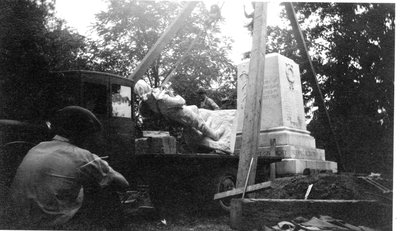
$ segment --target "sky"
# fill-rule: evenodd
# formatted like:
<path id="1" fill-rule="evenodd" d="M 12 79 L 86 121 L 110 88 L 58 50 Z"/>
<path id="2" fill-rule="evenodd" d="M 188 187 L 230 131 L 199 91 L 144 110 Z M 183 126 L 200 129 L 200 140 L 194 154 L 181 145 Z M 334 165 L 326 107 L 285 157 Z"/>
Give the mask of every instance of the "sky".
<path id="1" fill-rule="evenodd" d="M 252 11 L 250 1 L 223 1 L 205 0 L 204 2 L 209 6 L 213 4 L 222 5 L 221 14 L 225 20 L 221 25 L 223 35 L 231 37 L 234 41 L 232 45 L 232 52 L 230 57 L 234 62 L 236 64 L 241 62 L 242 53 L 249 51 L 251 48 L 251 38 L 248 31 L 244 26 L 250 21 L 244 17 L 244 6 L 249 14 Z M 59 18 L 65 19 L 69 26 L 76 29 L 79 33 L 88 37 L 94 37 L 93 33 L 90 31 L 90 27 L 95 21 L 95 14 L 107 9 L 107 3 L 102 0 L 56 0 L 56 13 Z M 267 15 L 267 24 L 271 25 L 279 23 L 279 2 L 275 1 L 268 2 Z"/>

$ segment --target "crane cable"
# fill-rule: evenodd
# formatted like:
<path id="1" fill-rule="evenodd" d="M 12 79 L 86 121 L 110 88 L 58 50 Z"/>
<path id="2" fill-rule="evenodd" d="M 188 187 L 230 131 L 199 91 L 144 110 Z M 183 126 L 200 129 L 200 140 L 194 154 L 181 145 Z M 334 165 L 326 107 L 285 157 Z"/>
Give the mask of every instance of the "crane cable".
<path id="1" fill-rule="evenodd" d="M 197 34 L 195 38 L 192 41 L 184 53 L 181 57 L 174 65 L 172 69 L 164 80 L 161 85 L 161 88 L 165 87 L 168 82 L 170 82 L 171 79 L 174 75 L 178 67 L 182 64 L 185 59 L 189 54 L 189 53 L 197 42 L 201 36 L 207 32 L 208 28 L 206 28 L 206 29 Z M 210 27 L 212 32 L 212 30 L 218 21 L 219 21 L 220 17 L 220 12 L 224 4 L 224 1 L 221 6 L 215 5 L 211 6 L 213 7 L 214 6 L 218 7 L 219 14 L 219 18 L 213 19 L 212 20 L 208 27 Z"/>
<path id="2" fill-rule="evenodd" d="M 328 112 L 327 107 L 324 100 L 322 92 L 318 83 L 317 75 L 312 63 L 311 57 L 308 53 L 308 49 L 303 35 L 300 29 L 299 23 L 295 15 L 295 11 L 292 3 L 290 2 L 286 2 L 288 3 L 284 3 L 286 10 L 286 11 L 291 22 L 292 27 L 295 33 L 295 35 L 298 45 L 302 44 L 303 46 L 299 48 L 302 50 L 306 57 L 308 61 L 309 67 L 314 77 L 316 87 L 318 91 L 319 96 L 322 103 L 323 108 L 328 121 L 329 128 L 332 134 L 338 153 L 338 161 L 341 165 L 344 171 L 345 169 L 344 164 L 342 161 L 342 155 L 340 147 L 338 142 L 337 137 L 333 129 L 331 118 Z"/>

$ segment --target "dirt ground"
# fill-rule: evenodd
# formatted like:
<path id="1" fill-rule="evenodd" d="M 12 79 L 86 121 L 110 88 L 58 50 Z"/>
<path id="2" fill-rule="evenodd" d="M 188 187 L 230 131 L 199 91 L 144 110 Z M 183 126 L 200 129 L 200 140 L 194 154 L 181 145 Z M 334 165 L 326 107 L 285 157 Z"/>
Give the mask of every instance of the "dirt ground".
<path id="1" fill-rule="evenodd" d="M 139 214 L 135 213 L 125 215 L 126 223 L 122 229 L 127 230 L 190 230 L 225 231 L 232 230 L 229 226 L 229 213 L 225 211 L 219 210 L 216 202 L 211 203 L 198 200 L 204 195 L 199 195 L 190 188 L 180 187 L 166 184 L 162 194 L 157 194 L 158 198 L 153 199 L 156 208 L 156 212 L 149 214 Z M 304 199 L 305 194 L 309 185 L 313 183 L 313 187 L 308 197 L 310 199 L 336 199 L 377 200 L 390 206 L 392 203 L 392 193 L 383 194 L 375 187 L 358 178 L 352 174 L 318 174 L 320 175 L 301 176 L 278 178 L 272 182 L 272 188 L 255 193 L 255 198 L 286 199 Z M 378 179 L 379 182 L 392 190 L 392 181 L 387 179 Z M 391 230 L 391 223 L 384 226 L 371 228 L 379 228 L 379 230 Z M 100 224 L 92 228 L 98 230 L 107 230 Z M 280 218 L 284 220 L 284 215 L 286 211 L 281 211 Z M 271 220 L 271 226 L 276 222 Z"/>
<path id="2" fill-rule="evenodd" d="M 334 199 L 357 200 L 377 200 L 382 203 L 388 205 L 392 205 L 392 193 L 383 194 L 380 190 L 364 181 L 353 174 L 318 174 L 320 175 L 301 176 L 278 178 L 272 182 L 272 188 L 256 192 L 255 198 L 286 199 L 304 199 L 305 194 L 309 185 L 313 183 L 313 187 L 307 199 Z M 223 231 L 228 230 L 232 230 L 229 226 L 229 213 L 218 210 L 208 204 L 199 205 L 195 198 L 189 196 L 186 192 L 178 190 L 176 189 L 166 189 L 166 191 L 171 190 L 171 196 L 165 198 L 157 204 L 158 212 L 156 216 L 148 218 L 137 216 L 128 224 L 127 228 L 133 230 L 219 230 Z M 389 179 L 374 179 L 389 188 L 392 189 L 392 181 Z M 370 227 L 382 230 L 391 230 L 391 224 L 386 224 L 381 227 Z M 286 211 L 281 211 L 283 216 Z"/>

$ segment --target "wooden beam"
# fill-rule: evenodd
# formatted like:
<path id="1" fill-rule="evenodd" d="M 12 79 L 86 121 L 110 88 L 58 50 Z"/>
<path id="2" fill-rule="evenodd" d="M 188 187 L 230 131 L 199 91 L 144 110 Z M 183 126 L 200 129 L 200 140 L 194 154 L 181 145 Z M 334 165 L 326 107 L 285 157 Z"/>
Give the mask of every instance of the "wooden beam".
<path id="1" fill-rule="evenodd" d="M 236 196 L 242 194 L 244 191 L 244 187 L 240 188 L 236 188 L 232 190 L 227 191 L 215 194 L 214 196 L 214 200 L 218 200 L 224 198 Z M 271 181 L 267 181 L 262 183 L 251 185 L 247 187 L 246 192 L 254 192 L 263 189 L 271 187 Z"/>
<path id="2" fill-rule="evenodd" d="M 134 72 L 128 77 L 133 80 L 134 84 L 141 78 L 152 64 L 157 57 L 159 56 L 163 49 L 173 37 L 176 33 L 187 21 L 186 19 L 188 18 L 198 2 L 196 1 L 189 1 L 185 6 L 179 16 L 170 24 L 166 30 L 162 35 L 152 47 L 141 62 L 136 68 Z"/>
<path id="3" fill-rule="evenodd" d="M 242 200 L 237 199 L 233 199 L 230 204 L 230 227 L 233 229 L 240 229 L 242 224 L 242 216 L 243 212 L 242 211 L 242 207 L 243 203 Z"/>
<path id="4" fill-rule="evenodd" d="M 242 142 L 239 157 L 237 180 L 236 186 L 239 188 L 244 187 L 247 174 L 252 157 L 254 157 L 254 166 L 257 166 L 257 157 L 256 155 L 258 147 L 258 140 L 260 128 L 261 102 L 262 100 L 264 76 L 265 51 L 266 45 L 266 17 L 267 3 L 263 2 L 256 2 L 253 22 L 254 27 L 253 31 L 252 46 L 249 68 L 249 76 L 247 81 L 246 98 L 243 123 Z M 249 185 L 254 184 L 256 168 L 255 168 L 250 172 Z"/>
<path id="5" fill-rule="evenodd" d="M 307 199 L 309 200 L 303 199 L 269 199 L 265 198 L 255 199 L 250 199 L 246 198 L 242 200 L 244 203 L 263 202 L 267 202 L 288 203 L 296 203 L 311 204 L 315 203 L 330 204 L 338 204 L 342 203 L 344 204 L 363 203 L 375 203 L 378 201 L 376 200 L 354 200 L 334 199 Z"/>

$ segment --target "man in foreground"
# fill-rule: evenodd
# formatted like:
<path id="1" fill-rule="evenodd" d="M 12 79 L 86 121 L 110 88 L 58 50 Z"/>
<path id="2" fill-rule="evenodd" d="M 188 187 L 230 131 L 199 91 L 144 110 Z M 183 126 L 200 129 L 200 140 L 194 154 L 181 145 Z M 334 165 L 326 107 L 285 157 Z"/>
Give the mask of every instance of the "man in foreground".
<path id="1" fill-rule="evenodd" d="M 119 173 L 109 166 L 107 162 L 100 157 L 83 148 L 89 138 L 102 130 L 101 124 L 94 114 L 83 108 L 76 106 L 70 106 L 62 109 L 57 112 L 51 126 L 55 133 L 53 140 L 41 143 L 31 149 L 23 160 L 18 169 L 12 185 L 12 197 L 15 204 L 18 216 L 18 222 L 25 228 L 39 228 L 58 227 L 70 221 L 81 208 L 84 198 L 84 187 L 97 184 L 101 189 L 112 186 L 117 189 L 126 189 L 129 185 L 128 181 Z M 111 200 L 113 198 L 105 198 Z"/>

